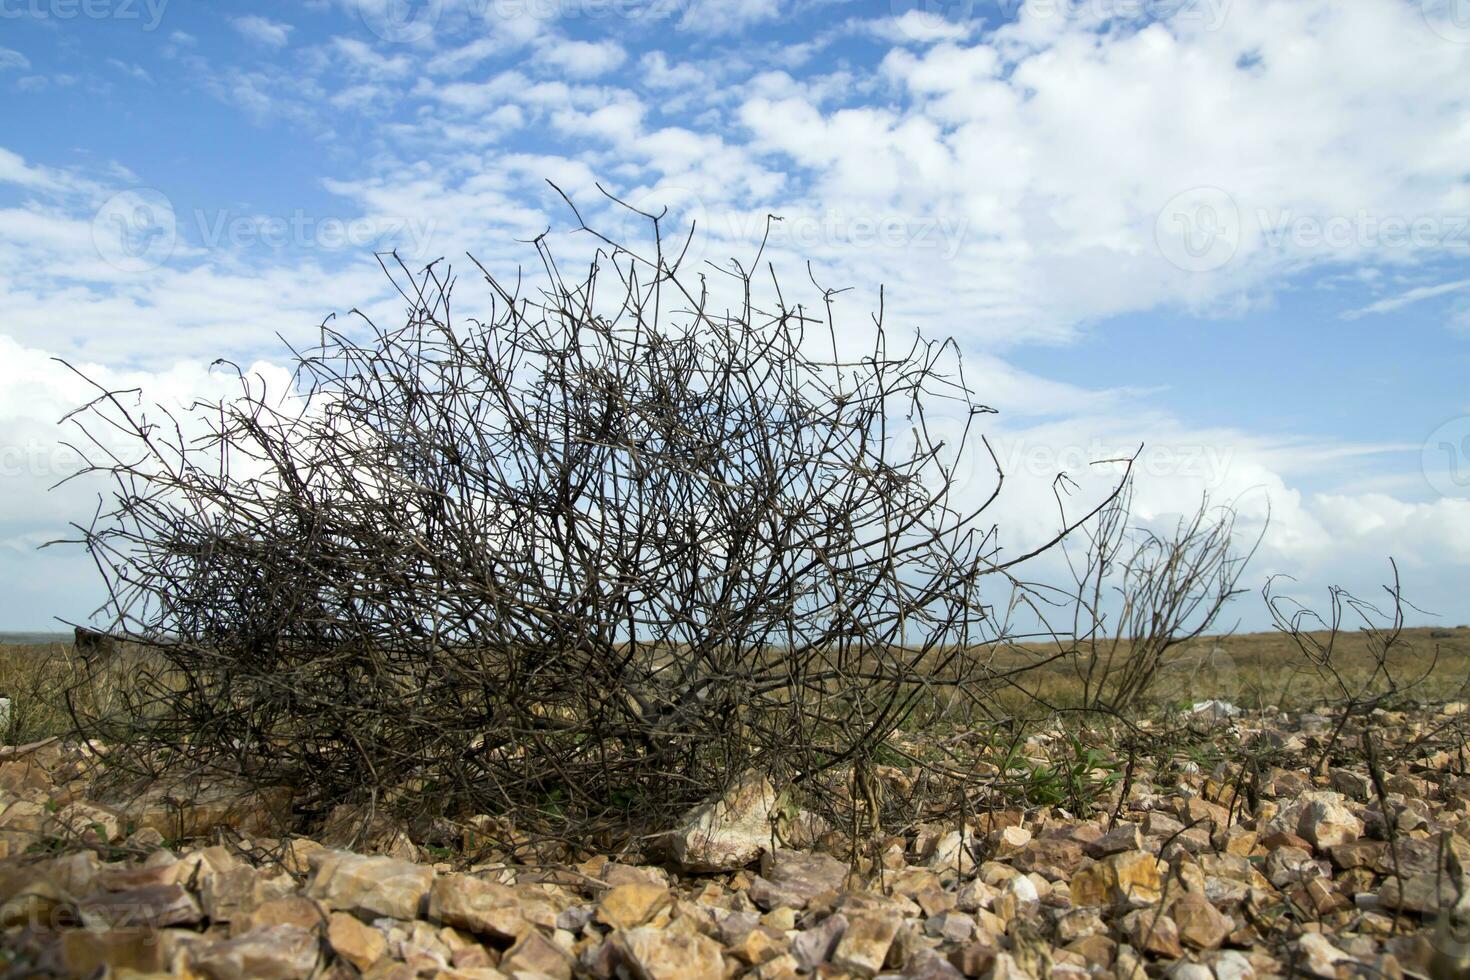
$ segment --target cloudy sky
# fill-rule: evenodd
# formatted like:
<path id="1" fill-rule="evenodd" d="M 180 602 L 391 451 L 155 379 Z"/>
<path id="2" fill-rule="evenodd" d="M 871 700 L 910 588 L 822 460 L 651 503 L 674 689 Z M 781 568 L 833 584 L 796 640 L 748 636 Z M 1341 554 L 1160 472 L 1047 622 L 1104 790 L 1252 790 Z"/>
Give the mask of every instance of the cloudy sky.
<path id="1" fill-rule="evenodd" d="M 271 373 L 286 365 L 277 336 L 304 341 L 330 313 L 402 313 L 372 253 L 395 248 L 411 262 L 472 253 L 493 269 L 514 271 L 535 234 L 570 241 L 575 223 L 549 179 L 598 220 L 617 223 L 595 185 L 696 226 L 698 259 L 748 256 L 770 213 L 781 216 L 767 253 L 801 285 L 808 260 L 823 286 L 848 287 L 837 307 L 848 340 L 865 338 L 882 284 L 887 327 L 958 338 L 980 398 L 1000 410 L 989 430 L 1007 474 L 1006 543 L 1019 549 L 1055 517 L 1051 478 L 1142 445 L 1137 519 L 1161 527 L 1208 495 L 1239 507 L 1248 534 L 1271 522 L 1246 586 L 1284 572 L 1308 598 L 1335 582 L 1371 594 L 1396 559 L 1419 622 L 1470 622 L 1470 3 L 1456 0 L 545 0 L 0 0 L 0 629 L 30 629 L 87 617 L 99 596 L 93 570 L 76 549 L 35 550 L 94 509 L 92 489 L 45 490 L 77 463 L 56 422 L 87 393 L 55 357 L 168 405 L 221 388 L 207 364 L 222 355 Z M 1261 626 L 1261 601 L 1249 597 L 1230 619 Z"/>

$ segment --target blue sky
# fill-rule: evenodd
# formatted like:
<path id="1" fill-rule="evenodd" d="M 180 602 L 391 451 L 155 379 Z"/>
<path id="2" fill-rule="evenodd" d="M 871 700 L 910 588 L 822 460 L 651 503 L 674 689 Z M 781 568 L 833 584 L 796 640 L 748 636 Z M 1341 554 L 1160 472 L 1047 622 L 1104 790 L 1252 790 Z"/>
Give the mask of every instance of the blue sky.
<path id="1" fill-rule="evenodd" d="M 172 403 L 219 389 L 207 362 L 224 354 L 273 372 L 285 365 L 275 335 L 307 340 L 322 317 L 356 307 L 391 319 L 397 309 L 371 253 L 393 247 L 413 261 L 470 253 L 505 271 L 528 258 L 522 241 L 547 229 L 574 250 L 570 213 L 544 182 L 553 179 L 599 220 L 617 223 L 594 184 L 699 225 L 703 258 L 749 254 L 769 212 L 783 216 L 767 256 L 797 284 L 809 259 L 826 285 L 853 286 L 838 311 L 856 343 L 883 282 L 890 324 L 960 339 L 983 399 L 1002 410 L 991 431 L 1009 468 L 1004 527 L 1018 546 L 1045 532 L 1051 475 L 1141 441 L 1153 452 L 1138 489 L 1139 520 L 1165 525 L 1204 493 L 1239 504 L 1248 532 L 1272 516 L 1249 586 L 1284 571 L 1311 597 L 1334 581 L 1369 592 L 1397 558 L 1409 596 L 1444 623 L 1470 618 L 1470 153 L 1470 7 L 1460 0 L 1059 0 L 843 2 L 839 0 L 328 0 L 250 3 L 125 0 L 0 0 L 0 500 L 0 628 L 24 629 L 87 616 L 98 593 L 84 555 L 34 549 L 91 511 L 93 489 L 44 490 L 72 461 L 54 424 L 84 393 L 53 355 Z M 1248 627 L 1265 620 L 1254 598 L 1235 614 Z"/>

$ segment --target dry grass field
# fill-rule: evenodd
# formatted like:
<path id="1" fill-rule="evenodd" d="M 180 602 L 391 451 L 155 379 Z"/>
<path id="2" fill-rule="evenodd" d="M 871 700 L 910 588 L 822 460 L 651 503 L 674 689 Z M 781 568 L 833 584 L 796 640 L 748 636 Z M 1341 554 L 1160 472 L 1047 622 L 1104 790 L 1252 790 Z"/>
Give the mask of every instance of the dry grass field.
<path id="1" fill-rule="evenodd" d="M 1344 699 L 1332 672 L 1305 656 L 1290 636 L 1276 631 L 1213 637 L 1206 636 L 1176 648 L 1158 674 L 1141 708 L 1166 712 L 1205 699 L 1225 699 L 1249 710 L 1269 706 L 1306 711 L 1320 702 Z M 1341 632 L 1335 641 L 1331 663 L 1353 697 L 1389 693 L 1400 702 L 1440 702 L 1470 698 L 1470 625 L 1454 628 L 1413 628 L 1402 631 L 1382 672 L 1363 633 Z M 69 643 L 0 644 L 0 696 L 12 700 L 9 723 L 0 734 L 0 739 L 11 745 L 65 732 L 71 725 L 66 696 L 93 710 L 127 680 L 126 664 L 116 664 L 95 678 Z M 982 658 L 997 673 L 1035 664 L 998 691 L 998 704 L 1015 716 L 1032 718 L 1082 705 L 1081 663 L 1077 657 L 1056 658 L 1057 648 L 1035 644 L 991 651 Z M 1326 645 L 1330 634 L 1319 631 L 1308 635 Z"/>

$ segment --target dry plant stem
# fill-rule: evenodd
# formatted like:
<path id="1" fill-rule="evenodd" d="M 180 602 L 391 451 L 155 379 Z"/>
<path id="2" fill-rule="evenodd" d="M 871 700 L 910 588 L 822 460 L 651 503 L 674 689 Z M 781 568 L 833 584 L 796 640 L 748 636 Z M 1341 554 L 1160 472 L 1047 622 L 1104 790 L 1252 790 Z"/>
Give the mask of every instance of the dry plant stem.
<path id="1" fill-rule="evenodd" d="M 1043 545 L 1003 560 L 986 513 L 1001 488 L 968 500 L 954 479 L 982 406 L 966 382 L 954 341 L 892 340 L 879 315 L 866 353 L 843 357 L 830 289 L 815 308 L 791 303 L 737 263 L 719 269 L 734 305 L 724 307 L 665 243 L 658 215 L 641 214 L 653 231 L 650 249 L 627 248 L 595 231 L 573 211 L 602 246 L 579 278 L 558 264 L 544 235 L 533 243 L 539 274 L 506 282 L 481 266 L 491 305 L 484 320 L 453 316 L 454 274 L 438 262 L 414 274 L 392 255 L 381 261 L 407 308 L 403 326 L 322 323 L 316 347 L 296 352 L 293 388 L 283 393 L 240 371 L 236 396 L 172 409 L 106 387 L 72 416 L 89 472 L 111 480 L 111 496 L 79 531 L 107 586 L 107 633 L 147 643 L 158 652 L 111 712 L 77 711 L 76 727 L 117 747 L 108 764 L 116 776 L 294 786 L 299 815 L 317 820 L 344 802 L 410 815 L 505 813 L 521 824 L 601 833 L 666 816 L 754 767 L 798 786 L 846 765 L 866 773 L 875 749 L 922 704 L 985 704 L 999 684 L 983 653 L 1005 637 L 981 584 L 1024 590 L 1013 570 L 1098 511 L 1065 521 Z M 932 424 L 937 412 L 960 422 L 947 444 Z"/>
<path id="2" fill-rule="evenodd" d="M 1071 608 L 1070 640 L 1074 666 L 1083 690 L 1083 703 L 1091 709 L 1123 714 L 1144 699 L 1163 671 L 1170 667 L 1178 649 L 1213 628 L 1228 601 L 1242 591 L 1236 585 L 1261 538 L 1242 553 L 1235 549 L 1235 511 L 1229 507 L 1212 507 L 1206 498 L 1195 512 L 1181 519 L 1170 535 L 1134 528 L 1129 523 L 1132 495 L 1132 481 L 1125 480 L 1122 491 L 1082 529 L 1087 547 L 1079 558 L 1064 546 L 1075 587 L 1066 598 Z"/>

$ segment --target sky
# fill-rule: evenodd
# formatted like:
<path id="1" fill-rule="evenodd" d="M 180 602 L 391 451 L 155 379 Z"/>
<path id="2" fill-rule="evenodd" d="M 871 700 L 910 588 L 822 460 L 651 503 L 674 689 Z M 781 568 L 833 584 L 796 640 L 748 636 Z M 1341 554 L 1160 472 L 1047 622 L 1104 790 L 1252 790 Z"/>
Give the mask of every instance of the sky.
<path id="1" fill-rule="evenodd" d="M 1238 509 L 1243 542 L 1262 541 L 1223 627 L 1267 624 L 1258 590 L 1273 575 L 1291 576 L 1284 588 L 1319 607 L 1333 583 L 1375 598 L 1396 562 L 1414 623 L 1470 622 L 1470 16 L 1467 0 L 432 0 L 0 0 L 0 630 L 43 629 L 86 619 L 102 597 L 91 560 L 75 546 L 39 549 L 96 509 L 96 486 L 49 487 L 79 464 L 59 420 L 91 395 L 81 373 L 169 406 L 226 390 L 211 360 L 225 356 L 277 380 L 288 376 L 283 341 L 308 342 L 326 316 L 403 314 L 373 254 L 394 249 L 410 264 L 439 259 L 515 274 L 536 235 L 576 254 L 576 221 L 550 180 L 602 227 L 627 223 L 597 187 L 695 230 L 694 259 L 749 257 L 775 214 L 765 256 L 793 290 L 836 287 L 842 343 L 861 347 L 882 293 L 885 329 L 955 337 L 963 350 L 1007 483 L 997 517 L 1007 547 L 1019 552 L 1056 522 L 1055 475 L 1077 478 L 1073 509 L 1102 493 L 1112 470 L 1093 463 L 1140 447 L 1135 520 L 1162 529 L 1207 498 Z M 485 296 L 466 275 L 461 310 Z M 979 492 L 993 474 L 980 466 L 969 477 Z"/>

